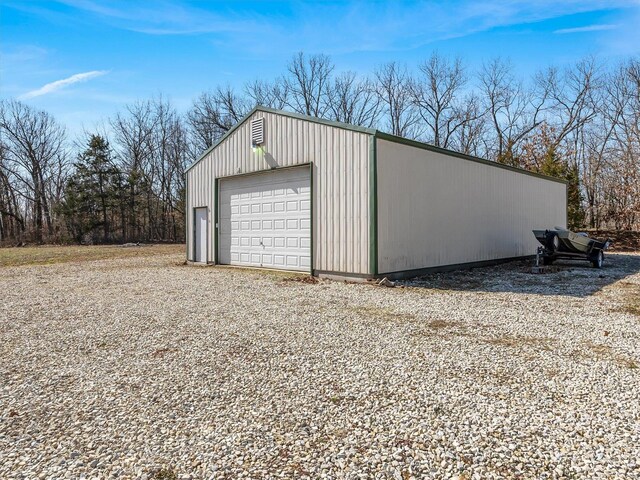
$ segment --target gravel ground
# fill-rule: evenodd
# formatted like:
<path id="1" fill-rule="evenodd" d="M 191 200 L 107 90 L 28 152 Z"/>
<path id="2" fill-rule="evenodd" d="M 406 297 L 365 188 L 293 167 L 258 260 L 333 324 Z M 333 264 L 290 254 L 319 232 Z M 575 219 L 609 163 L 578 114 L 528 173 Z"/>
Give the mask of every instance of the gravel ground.
<path id="1" fill-rule="evenodd" d="M 0 268 L 0 478 L 132 478 L 163 479 L 310 478 L 379 479 L 602 478 L 639 479 L 640 470 L 640 317 L 632 304 L 640 293 L 640 254 L 614 254 L 604 270 L 561 265 L 551 274 L 531 275 L 523 263 L 427 277 L 392 288 L 327 281 L 307 282 L 285 274 L 181 265 L 181 255 Z"/>

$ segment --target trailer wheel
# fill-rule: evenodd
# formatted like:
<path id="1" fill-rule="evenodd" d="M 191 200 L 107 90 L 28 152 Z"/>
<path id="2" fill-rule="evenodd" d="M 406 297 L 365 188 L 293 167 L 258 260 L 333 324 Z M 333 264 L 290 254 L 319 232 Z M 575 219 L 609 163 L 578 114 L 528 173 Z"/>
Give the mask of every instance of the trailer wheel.
<path id="1" fill-rule="evenodd" d="M 602 251 L 603 250 L 599 250 L 597 254 L 591 259 L 591 263 L 594 268 L 598 268 L 598 269 L 602 268 L 604 261 L 604 255 Z"/>
<path id="2" fill-rule="evenodd" d="M 560 245 L 559 237 L 558 236 L 556 232 L 550 232 L 547 234 L 546 241 L 547 245 L 546 246 L 550 251 L 554 252 L 558 250 Z"/>

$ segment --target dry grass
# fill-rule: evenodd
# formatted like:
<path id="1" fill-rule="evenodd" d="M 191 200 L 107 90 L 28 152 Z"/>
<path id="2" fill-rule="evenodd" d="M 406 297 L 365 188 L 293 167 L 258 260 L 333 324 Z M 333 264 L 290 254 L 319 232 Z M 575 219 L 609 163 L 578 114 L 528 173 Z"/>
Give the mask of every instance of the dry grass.
<path id="1" fill-rule="evenodd" d="M 281 279 L 281 282 L 285 284 L 289 282 L 308 284 L 317 284 L 322 281 L 317 277 L 312 276 L 307 274 L 294 274 L 292 275 L 288 273 L 286 274 L 288 275 Z"/>
<path id="2" fill-rule="evenodd" d="M 360 315 L 378 320 L 391 321 L 395 322 L 412 321 L 416 318 L 414 314 L 398 312 L 389 308 L 370 306 L 359 306 L 350 308 L 355 312 Z"/>
<path id="3" fill-rule="evenodd" d="M 553 338 L 534 337 L 522 335 L 513 336 L 509 335 L 505 335 L 506 336 L 479 339 L 484 342 L 491 345 L 504 347 L 517 348 L 524 346 L 530 346 L 535 347 L 549 351 L 551 351 L 553 346 Z"/>
<path id="4" fill-rule="evenodd" d="M 46 246 L 7 248 L 0 248 L 0 267 L 6 267 L 30 265 L 42 265 L 73 262 L 82 262 L 98 260 L 137 257 L 145 257 L 161 255 L 177 254 L 185 251 L 185 244 L 174 244 L 170 245 L 154 245 L 134 247 L 110 246 Z"/>
<path id="5" fill-rule="evenodd" d="M 624 298 L 624 304 L 622 307 L 622 311 L 638 316 L 640 316 L 640 285 L 635 283 L 624 281 L 626 282 L 619 282 L 619 286 Z"/>
<path id="6" fill-rule="evenodd" d="M 622 367 L 633 369 L 639 368 L 638 362 L 632 357 L 616 351 L 609 345 L 599 344 L 589 342 L 585 344 L 595 358 L 601 360 L 610 361 Z"/>
<path id="7" fill-rule="evenodd" d="M 459 327 L 462 325 L 458 322 L 443 320 L 431 320 L 427 325 L 429 328 L 434 329 L 450 329 L 455 327 Z"/>
<path id="8" fill-rule="evenodd" d="M 153 472 L 152 473 L 152 480 L 177 480 L 177 475 L 173 469 L 169 468 L 162 468 Z"/>

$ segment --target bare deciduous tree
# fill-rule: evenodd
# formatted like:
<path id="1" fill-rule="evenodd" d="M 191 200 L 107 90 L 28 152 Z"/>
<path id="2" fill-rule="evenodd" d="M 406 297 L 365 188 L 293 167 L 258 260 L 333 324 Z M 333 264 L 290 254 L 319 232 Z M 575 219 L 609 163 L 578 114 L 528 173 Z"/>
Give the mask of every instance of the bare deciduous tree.
<path id="1" fill-rule="evenodd" d="M 485 102 L 485 108 L 492 128 L 493 136 L 487 140 L 487 156 L 492 157 L 501 163 L 517 164 L 517 148 L 522 141 L 541 124 L 543 120 L 542 116 L 547 97 L 547 92 L 544 87 L 534 91 L 527 91 L 521 82 L 513 76 L 511 63 L 498 58 L 482 65 L 479 76 L 481 87 L 481 93 Z"/>
<path id="2" fill-rule="evenodd" d="M 481 114 L 476 107 L 472 98 L 464 98 L 462 90 L 467 83 L 467 77 L 462 62 L 459 58 L 450 61 L 435 52 L 428 60 L 419 65 L 419 75 L 410 84 L 410 90 L 414 104 L 420 117 L 427 127 L 427 141 L 439 147 L 448 148 L 454 135 L 469 122 L 476 120 Z"/>
<path id="3" fill-rule="evenodd" d="M 15 180 L 11 174 L 8 167 L 7 148 L 1 140 L 0 143 L 0 243 L 6 239 L 14 239 L 21 242 L 25 231 L 25 224 L 24 217 L 20 210 L 20 205 L 18 197 L 16 193 L 17 187 L 14 182 Z"/>
<path id="4" fill-rule="evenodd" d="M 288 73 L 282 82 L 287 93 L 285 103 L 296 112 L 317 117 L 324 117 L 329 109 L 327 92 L 334 67 L 329 57 L 325 55 L 313 55 L 308 58 L 301 52 L 294 56 L 287 66 Z"/>
<path id="5" fill-rule="evenodd" d="M 184 193 L 184 175 L 187 157 L 186 140 L 186 133 L 180 116 L 169 102 L 164 102 L 160 99 L 154 103 L 154 107 L 157 126 L 153 140 L 154 152 L 154 163 L 157 174 L 153 190 L 155 198 L 154 204 L 160 212 L 154 215 L 159 220 L 152 231 L 156 237 L 162 239 L 169 238 L 174 239 L 178 238 L 178 230 L 182 231 L 183 227 L 180 216 L 176 217 L 175 212 L 184 214 L 184 209 L 180 207 L 180 195 Z"/>
<path id="6" fill-rule="evenodd" d="M 607 220 L 619 228 L 631 229 L 640 223 L 640 58 L 632 58 L 627 62 L 620 65 L 608 83 L 609 89 L 606 104 L 610 107 L 609 121 L 615 125 L 611 137 L 611 150 L 608 156 L 603 180 L 606 193 L 605 206 Z"/>
<path id="7" fill-rule="evenodd" d="M 241 120 L 252 107 L 251 102 L 235 93 L 231 86 L 219 87 L 212 91 L 203 93 L 194 101 L 192 107 L 187 114 L 187 121 L 191 129 L 196 146 L 196 150 L 203 151 L 210 147 L 234 125 Z"/>
<path id="8" fill-rule="evenodd" d="M 376 92 L 374 84 L 368 80 L 359 80 L 354 72 L 345 72 L 334 79 L 328 91 L 329 112 L 332 119 L 337 121 L 367 127 L 373 127 L 377 122 L 380 115 L 380 100 Z"/>
<path id="9" fill-rule="evenodd" d="M 126 204 L 122 203 L 123 210 L 121 216 L 123 238 L 130 240 L 137 240 L 143 238 L 146 222 L 142 215 L 145 193 L 152 180 L 150 176 L 150 162 L 152 157 L 153 143 L 153 135 L 156 125 L 151 101 L 144 101 L 135 103 L 126 107 L 125 112 L 118 113 L 111 123 L 116 147 L 116 156 L 125 174 L 125 180 L 128 191 Z"/>
<path id="10" fill-rule="evenodd" d="M 13 194 L 20 197 L 26 205 L 27 213 L 32 215 L 36 241 L 42 241 L 45 231 L 50 238 L 54 233 L 53 211 L 50 184 L 63 174 L 66 161 L 66 153 L 64 149 L 65 131 L 52 116 L 43 111 L 38 111 L 18 101 L 12 100 L 0 103 L 0 142 L 3 146 L 3 183 L 8 184 L 8 176 L 13 179 Z"/>
<path id="11" fill-rule="evenodd" d="M 586 217 L 586 225 L 593 227 L 638 228 L 640 224 L 640 58 L 632 57 L 611 68 L 589 57 L 564 69 L 550 68 L 534 76 L 527 84 L 517 78 L 510 63 L 497 58 L 483 65 L 477 77 L 468 75 L 460 61 L 435 55 L 415 69 L 416 77 L 405 67 L 391 61 L 376 70 L 372 81 L 352 72 L 336 73 L 329 57 L 318 55 L 307 57 L 301 53 L 294 56 L 283 75 L 272 81 L 261 79 L 245 84 L 241 90 L 217 86 L 197 97 L 188 113 L 181 115 L 162 97 L 127 105 L 99 135 L 112 141 L 114 174 L 111 178 L 114 206 L 105 217 L 106 205 L 102 206 L 100 239 L 153 240 L 174 240 L 184 238 L 185 192 L 184 170 L 258 104 L 382 130 L 408 138 L 423 138 L 441 147 L 566 178 L 570 182 L 572 222 L 577 225 Z M 15 101 L 3 101 L 0 105 L 0 242 L 42 240 L 57 236 L 60 222 L 56 215 L 77 215 L 74 227 L 87 227 L 86 215 L 72 205 L 74 197 L 83 205 L 100 205 L 83 197 L 82 181 L 71 188 L 63 130 L 49 115 Z M 75 180 L 92 177 L 75 164 Z M 86 140 L 76 147 L 86 152 Z M 477 86 L 468 78 L 478 78 Z"/>
<path id="12" fill-rule="evenodd" d="M 566 69 L 562 75 L 554 68 L 550 68 L 544 73 L 538 75 L 537 80 L 549 103 L 546 121 L 557 130 L 556 144 L 560 143 L 573 133 L 582 128 L 597 115 L 597 102 L 594 95 L 600 84 L 599 68 L 594 58 L 589 57 Z"/>
<path id="13" fill-rule="evenodd" d="M 262 80 L 255 80 L 245 85 L 245 90 L 246 94 L 254 106 L 259 105 L 281 110 L 287 106 L 288 102 L 288 85 L 280 79 L 273 82 L 269 82 Z"/>
<path id="14" fill-rule="evenodd" d="M 464 105 L 457 113 L 460 125 L 451 132 L 446 147 L 467 154 L 477 156 L 485 156 L 486 149 L 485 140 L 487 125 L 485 112 L 481 104 L 481 100 L 474 92 L 466 96 Z"/>
<path id="15" fill-rule="evenodd" d="M 127 107 L 124 113 L 119 113 L 112 122 L 116 157 L 126 182 L 127 192 L 121 215 L 123 238 L 131 240 L 152 239 L 169 239 L 179 237 L 178 232 L 183 232 L 182 217 L 184 213 L 184 173 L 189 156 L 187 134 L 182 119 L 168 101 L 159 98 L 148 101 L 136 103 Z M 240 112 L 231 111 L 230 104 L 234 99 L 227 91 L 219 90 L 223 94 L 219 104 L 227 105 L 226 115 L 240 115 Z"/>
<path id="16" fill-rule="evenodd" d="M 385 127 L 394 135 L 402 136 L 410 138 L 416 138 L 421 133 L 418 127 L 419 117 L 413 104 L 411 99 L 410 90 L 411 80 L 406 68 L 394 62 L 390 62 L 380 67 L 375 73 L 376 81 L 376 90 L 381 103 L 384 109 L 386 123 Z"/>

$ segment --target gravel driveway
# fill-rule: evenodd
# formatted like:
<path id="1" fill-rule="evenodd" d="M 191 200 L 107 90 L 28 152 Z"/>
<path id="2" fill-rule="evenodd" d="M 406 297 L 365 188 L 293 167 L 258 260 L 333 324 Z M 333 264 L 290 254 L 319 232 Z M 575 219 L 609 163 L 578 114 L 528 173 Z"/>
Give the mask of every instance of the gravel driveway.
<path id="1" fill-rule="evenodd" d="M 606 269 L 561 265 L 555 273 L 531 275 L 522 263 L 458 273 L 434 275 L 394 288 L 326 281 L 311 283 L 286 274 L 182 265 L 181 255 L 0 268 L 0 479 L 79 478 L 216 479 L 220 478 L 479 479 L 497 478 L 640 479 L 640 308 L 634 303 L 640 296 L 640 254 L 611 255 Z"/>

